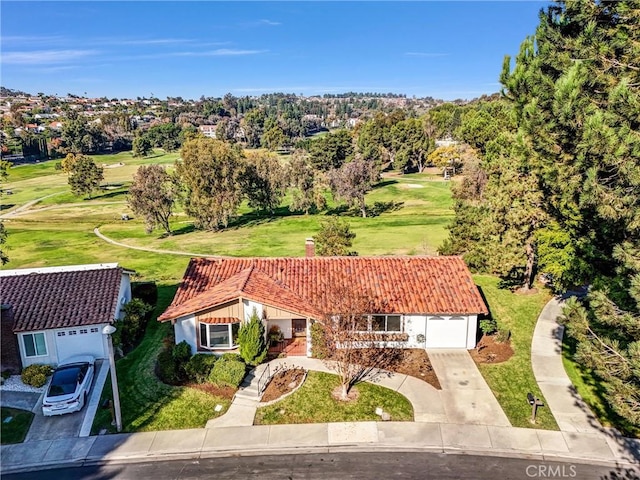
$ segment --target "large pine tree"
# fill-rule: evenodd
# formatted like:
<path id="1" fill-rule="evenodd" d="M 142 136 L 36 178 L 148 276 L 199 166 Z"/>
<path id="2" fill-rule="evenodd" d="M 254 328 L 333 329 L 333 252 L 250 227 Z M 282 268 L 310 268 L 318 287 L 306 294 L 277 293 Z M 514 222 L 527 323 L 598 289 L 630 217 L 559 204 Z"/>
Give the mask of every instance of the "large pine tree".
<path id="1" fill-rule="evenodd" d="M 640 6 L 636 0 L 579 0 L 558 2 L 542 12 L 536 34 L 524 42 L 512 70 L 507 58 L 502 77 L 505 93 L 515 106 L 519 130 L 528 149 L 528 167 L 537 177 L 544 208 L 551 220 L 537 235 L 541 255 L 540 266 L 552 270 L 561 286 L 588 281 L 593 287 L 582 307 L 573 301 L 566 312 L 568 331 L 578 342 L 577 358 L 602 378 L 608 404 L 632 425 L 640 426 Z"/>

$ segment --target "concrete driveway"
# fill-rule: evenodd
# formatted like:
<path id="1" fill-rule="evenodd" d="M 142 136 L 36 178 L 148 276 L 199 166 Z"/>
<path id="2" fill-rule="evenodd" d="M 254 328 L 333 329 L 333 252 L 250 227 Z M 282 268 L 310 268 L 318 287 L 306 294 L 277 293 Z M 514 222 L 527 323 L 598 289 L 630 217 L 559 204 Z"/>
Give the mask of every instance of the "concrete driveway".
<path id="1" fill-rule="evenodd" d="M 98 379 L 102 361 L 98 360 L 95 366 L 95 372 L 87 404 L 78 412 L 49 417 L 45 417 L 42 413 L 42 402 L 44 394 L 40 396 L 34 410 L 35 416 L 24 442 L 46 440 L 53 440 L 72 437 L 79 437 L 80 433 L 85 417 L 90 410 L 88 407 L 89 403 L 97 396 L 99 400 L 101 393 L 102 385 L 97 390 L 95 387 Z M 95 409 L 93 413 L 95 416 Z"/>
<path id="2" fill-rule="evenodd" d="M 460 424 L 507 426 L 511 425 L 500 405 L 467 351 L 459 349 L 428 349 L 427 353 L 442 388 L 440 394 L 448 422 Z"/>

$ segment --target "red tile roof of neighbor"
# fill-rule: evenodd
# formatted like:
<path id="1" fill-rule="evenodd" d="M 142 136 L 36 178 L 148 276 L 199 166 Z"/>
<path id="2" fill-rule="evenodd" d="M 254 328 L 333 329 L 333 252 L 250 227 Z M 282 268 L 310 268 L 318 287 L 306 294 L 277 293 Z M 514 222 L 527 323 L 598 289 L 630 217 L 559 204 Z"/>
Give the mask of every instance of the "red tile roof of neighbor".
<path id="1" fill-rule="evenodd" d="M 13 332 L 20 332 L 98 324 L 112 321 L 117 305 L 123 269 L 118 267 L 83 270 L 7 275 L 0 276 L 0 292 L 3 304 L 11 305 L 14 317 Z"/>
<path id="2" fill-rule="evenodd" d="M 327 305 L 330 291 L 349 288 L 366 296 L 381 308 L 381 313 L 478 314 L 487 312 L 487 308 L 462 258 L 453 256 L 430 257 L 424 256 L 404 256 L 400 257 L 323 257 L 281 258 L 195 258 L 191 260 L 172 303 L 157 320 L 166 321 L 214 307 L 241 297 L 316 318 L 331 308 Z"/>

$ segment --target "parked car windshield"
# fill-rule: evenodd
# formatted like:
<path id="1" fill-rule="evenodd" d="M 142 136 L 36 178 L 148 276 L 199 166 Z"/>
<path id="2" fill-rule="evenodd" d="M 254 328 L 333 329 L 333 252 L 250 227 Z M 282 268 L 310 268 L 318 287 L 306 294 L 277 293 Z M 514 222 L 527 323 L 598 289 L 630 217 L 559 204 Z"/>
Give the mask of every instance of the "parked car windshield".
<path id="1" fill-rule="evenodd" d="M 70 394 L 75 392 L 78 381 L 79 375 L 81 371 L 81 367 L 77 366 L 73 366 L 71 367 L 63 368 L 55 371 L 52 378 L 51 384 L 49 388 L 48 396 L 57 396 Z"/>

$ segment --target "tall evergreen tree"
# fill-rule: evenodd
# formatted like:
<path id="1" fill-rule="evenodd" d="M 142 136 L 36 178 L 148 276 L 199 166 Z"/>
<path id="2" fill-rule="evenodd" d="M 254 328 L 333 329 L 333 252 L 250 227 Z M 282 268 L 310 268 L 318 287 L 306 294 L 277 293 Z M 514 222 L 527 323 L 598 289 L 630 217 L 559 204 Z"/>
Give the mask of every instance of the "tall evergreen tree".
<path id="1" fill-rule="evenodd" d="M 541 260 L 541 267 L 551 266 L 558 274 L 557 280 L 563 287 L 575 282 L 589 282 L 593 287 L 582 308 L 574 301 L 566 311 L 568 331 L 578 342 L 577 355 L 582 364 L 593 369 L 602 381 L 609 405 L 630 424 L 640 427 L 640 67 L 640 7 L 636 0 L 577 0 L 559 2 L 542 12 L 535 36 L 524 41 L 512 71 L 507 57 L 502 76 L 506 95 L 513 101 L 520 131 L 529 147 L 529 165 L 536 175 L 545 200 L 544 208 L 552 220 L 538 235 L 540 247 L 545 253 Z"/>

